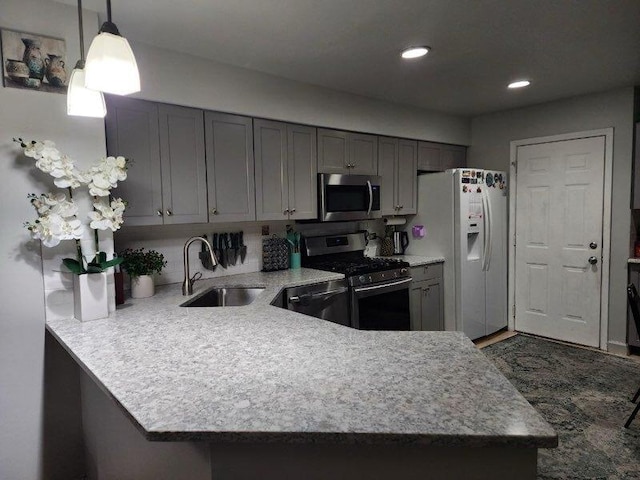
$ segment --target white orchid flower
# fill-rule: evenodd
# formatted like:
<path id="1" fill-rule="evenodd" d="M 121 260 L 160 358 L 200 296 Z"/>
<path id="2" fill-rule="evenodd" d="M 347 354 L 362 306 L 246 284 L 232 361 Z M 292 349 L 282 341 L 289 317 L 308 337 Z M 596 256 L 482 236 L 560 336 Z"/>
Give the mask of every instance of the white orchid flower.
<path id="1" fill-rule="evenodd" d="M 118 230 L 123 223 L 123 214 L 125 207 L 125 203 L 119 198 L 114 200 L 110 203 L 106 203 L 101 197 L 93 203 L 94 210 L 87 215 L 91 219 L 90 228 L 94 229 L 103 230 L 109 229 L 113 231 Z"/>

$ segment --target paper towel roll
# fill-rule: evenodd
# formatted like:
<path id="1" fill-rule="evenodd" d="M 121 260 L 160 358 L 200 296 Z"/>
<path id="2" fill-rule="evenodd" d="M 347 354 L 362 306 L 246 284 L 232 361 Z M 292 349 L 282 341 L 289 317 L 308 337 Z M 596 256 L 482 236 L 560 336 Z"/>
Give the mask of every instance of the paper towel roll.
<path id="1" fill-rule="evenodd" d="M 406 224 L 406 219 L 404 218 L 384 218 L 384 223 L 389 226 L 402 225 Z"/>

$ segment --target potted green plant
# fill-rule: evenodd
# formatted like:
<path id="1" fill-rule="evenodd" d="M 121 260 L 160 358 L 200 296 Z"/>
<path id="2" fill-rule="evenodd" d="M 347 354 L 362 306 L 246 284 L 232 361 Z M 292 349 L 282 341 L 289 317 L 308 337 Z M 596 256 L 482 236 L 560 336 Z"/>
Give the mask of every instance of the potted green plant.
<path id="1" fill-rule="evenodd" d="M 154 250 L 147 250 L 146 252 L 144 248 L 134 249 L 129 248 L 119 253 L 119 257 L 123 258 L 122 267 L 129 275 L 131 279 L 131 292 L 132 298 L 146 298 L 154 295 L 155 291 L 153 273 L 161 274 L 162 270 L 167 264 L 162 254 Z"/>

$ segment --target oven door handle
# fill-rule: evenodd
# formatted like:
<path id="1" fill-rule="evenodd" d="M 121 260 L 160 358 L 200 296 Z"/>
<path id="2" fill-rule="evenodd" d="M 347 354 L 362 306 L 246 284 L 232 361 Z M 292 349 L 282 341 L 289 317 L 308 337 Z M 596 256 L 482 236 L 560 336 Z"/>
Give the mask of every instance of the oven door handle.
<path id="1" fill-rule="evenodd" d="M 343 294 L 347 292 L 347 288 L 342 288 L 338 289 L 332 290 L 325 292 L 310 294 L 305 294 L 292 296 L 288 298 L 288 301 L 293 304 L 297 304 L 306 301 L 312 301 L 320 299 L 329 298 L 338 295 Z"/>
<path id="2" fill-rule="evenodd" d="M 373 191 L 371 181 L 367 180 L 368 191 L 369 195 L 369 204 L 367 214 L 367 216 L 370 216 L 372 210 L 373 204 Z"/>
<path id="3" fill-rule="evenodd" d="M 360 293 L 378 290 L 388 289 L 388 288 L 400 286 L 411 283 L 413 279 L 411 277 L 395 282 L 381 284 L 365 287 L 358 287 L 354 288 L 354 293 Z"/>

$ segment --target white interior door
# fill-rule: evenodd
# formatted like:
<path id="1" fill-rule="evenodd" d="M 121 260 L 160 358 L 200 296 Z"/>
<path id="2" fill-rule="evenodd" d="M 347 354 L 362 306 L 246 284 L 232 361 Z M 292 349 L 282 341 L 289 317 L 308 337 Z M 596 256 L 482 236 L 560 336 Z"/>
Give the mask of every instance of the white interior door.
<path id="1" fill-rule="evenodd" d="M 515 330 L 580 344 L 598 347 L 600 337 L 602 233 L 604 182 L 605 136 L 594 137 L 522 146 L 517 147 L 517 166 L 515 274 Z"/>

